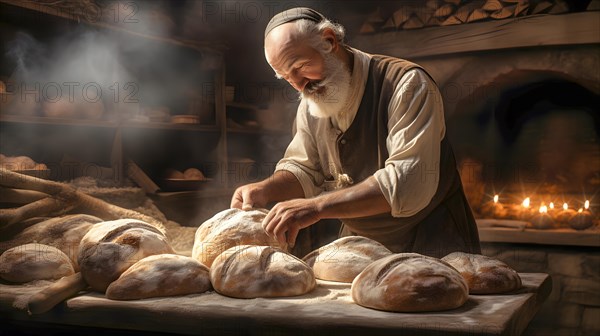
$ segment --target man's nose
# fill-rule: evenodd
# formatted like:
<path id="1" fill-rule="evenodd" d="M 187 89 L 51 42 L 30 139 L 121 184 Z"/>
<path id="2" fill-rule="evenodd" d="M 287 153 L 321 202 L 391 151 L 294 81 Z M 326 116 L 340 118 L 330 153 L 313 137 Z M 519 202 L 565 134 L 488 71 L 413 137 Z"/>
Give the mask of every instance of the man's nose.
<path id="1" fill-rule="evenodd" d="M 289 78 L 288 81 L 297 91 L 302 92 L 309 81 L 305 78 L 301 76 L 293 76 Z"/>

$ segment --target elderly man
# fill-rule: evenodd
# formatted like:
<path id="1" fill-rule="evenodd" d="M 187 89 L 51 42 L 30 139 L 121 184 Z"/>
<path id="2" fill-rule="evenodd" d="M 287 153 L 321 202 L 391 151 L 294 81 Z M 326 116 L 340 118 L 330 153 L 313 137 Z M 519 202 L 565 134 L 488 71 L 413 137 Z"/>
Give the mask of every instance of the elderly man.
<path id="1" fill-rule="evenodd" d="M 287 80 L 300 94 L 301 100 L 297 112 L 294 137 L 271 177 L 263 181 L 243 186 L 235 190 L 230 207 L 245 209 L 263 207 L 272 202 L 277 202 L 262 222 L 266 232 L 283 243 L 293 245 L 300 230 L 326 218 L 339 218 L 343 223 L 340 235 L 361 235 L 378 241 L 394 252 L 415 252 L 437 257 L 456 251 L 480 253 L 479 239 L 474 219 L 465 197 L 452 150 L 446 138 L 442 99 L 435 83 L 420 66 L 402 59 L 368 54 L 344 44 L 344 29 L 310 8 L 294 8 L 275 15 L 266 27 L 264 47 L 266 59 L 278 77 Z"/>

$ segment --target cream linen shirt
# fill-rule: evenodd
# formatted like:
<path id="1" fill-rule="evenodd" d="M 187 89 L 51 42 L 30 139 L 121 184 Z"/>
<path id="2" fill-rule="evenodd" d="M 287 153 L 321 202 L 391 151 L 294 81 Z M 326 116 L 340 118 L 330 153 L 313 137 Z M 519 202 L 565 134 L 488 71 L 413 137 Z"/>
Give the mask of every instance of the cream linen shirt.
<path id="1" fill-rule="evenodd" d="M 393 217 L 407 217 L 415 214 L 427 206 L 436 192 L 439 178 L 440 145 L 445 133 L 445 126 L 442 99 L 437 86 L 422 69 L 411 69 L 405 73 L 397 85 L 388 107 L 388 134 L 386 145 L 389 155 L 384 167 L 373 173 L 383 194 L 390 205 Z M 296 117 L 296 132 L 283 157 L 277 164 L 275 171 L 284 170 L 292 172 L 300 183 L 307 198 L 316 196 L 323 192 L 346 186 L 353 181 L 343 172 L 336 141 L 339 135 L 348 129 L 357 113 L 365 88 L 369 70 L 371 55 L 351 48 L 354 58 L 353 72 L 351 78 L 351 92 L 349 101 L 339 115 L 332 119 L 332 134 L 311 134 L 308 128 L 307 118 L 309 114 L 307 105 L 301 100 Z M 319 153 L 316 153 L 316 141 L 327 141 L 327 151 L 325 157 L 329 158 L 329 162 L 321 162 Z"/>

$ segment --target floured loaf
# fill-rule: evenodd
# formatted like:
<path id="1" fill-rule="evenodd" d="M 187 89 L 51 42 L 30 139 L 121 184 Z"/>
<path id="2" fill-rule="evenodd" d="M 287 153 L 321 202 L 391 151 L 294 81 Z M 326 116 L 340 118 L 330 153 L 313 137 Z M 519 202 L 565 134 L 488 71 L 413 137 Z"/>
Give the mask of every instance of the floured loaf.
<path id="1" fill-rule="evenodd" d="M 354 279 L 351 289 L 353 300 L 359 305 L 379 310 L 399 312 L 413 312 L 436 311 L 452 309 L 459 307 L 465 303 L 468 297 L 468 290 L 467 283 L 460 274 L 451 266 L 439 259 L 414 253 L 401 253 L 391 255 L 374 262 L 365 268 L 365 270 Z"/>
<path id="2" fill-rule="evenodd" d="M 106 291 L 107 298 L 117 300 L 132 300 L 156 297 L 184 295 L 196 293 L 202 293 L 210 289 L 209 269 L 204 265 L 192 258 L 173 254 L 161 254 L 147 257 L 140 260 L 129 268 L 116 280 L 109 285 Z"/>
<path id="3" fill-rule="evenodd" d="M 36 163 L 34 160 L 27 156 L 18 156 L 14 157 L 1 155 L 0 158 L 0 168 L 11 170 L 28 170 L 37 169 L 39 170 L 48 168 L 45 165 Z"/>
<path id="4" fill-rule="evenodd" d="M 303 259 L 307 264 L 313 268 L 316 278 L 324 280 L 343 282 L 351 283 L 355 277 L 374 261 L 392 254 L 385 246 L 371 239 L 360 236 L 348 236 L 336 240 L 306 255 Z"/>
<path id="5" fill-rule="evenodd" d="M 266 209 L 258 209 L 246 211 L 238 209 L 229 209 L 220 212 L 203 223 L 198 229 L 195 236 L 194 246 L 192 252 L 192 257 L 211 268 L 213 260 L 220 254 L 231 247 L 242 245 L 252 245 L 279 246 L 277 240 L 268 236 L 262 227 L 262 222 L 268 212 Z"/>
<path id="6" fill-rule="evenodd" d="M 95 224 L 82 239 L 79 250 L 78 261 L 83 278 L 96 291 L 104 292 L 110 283 L 117 279 L 126 269 L 141 259 L 151 255 L 170 253 L 174 253 L 163 233 L 151 225 L 141 221 L 132 219 L 121 219 Z"/>
<path id="7" fill-rule="evenodd" d="M 4 252 L 0 257 L 0 277 L 5 280 L 17 283 L 23 283 L 38 280 L 54 280 L 74 274 L 74 269 L 67 255 L 55 247 L 35 243 L 18 246 L 10 249 Z"/>
<path id="8" fill-rule="evenodd" d="M 218 293 L 228 296 L 238 298 L 276 297 L 295 296 L 302 295 L 311 291 L 316 287 L 316 281 L 312 269 L 301 260 L 279 249 L 269 246 L 244 245 L 230 248 L 216 258 L 210 270 L 210 276 L 213 287 Z"/>
<path id="9" fill-rule="evenodd" d="M 49 245 L 59 249 L 67 255 L 73 264 L 75 271 L 79 270 L 77 259 L 81 240 L 94 224 L 101 222 L 103 220 L 97 217 L 83 214 L 75 214 L 52 218 L 40 222 L 28 227 L 7 241 L 2 244 L 12 247 L 35 242 L 42 244 Z"/>
<path id="10" fill-rule="evenodd" d="M 521 288 L 521 281 L 520 277 L 516 271 L 503 262 L 489 257 L 477 254 L 471 254 L 460 252 L 453 252 L 442 258 L 442 260 L 453 266 L 465 279 L 469 287 L 470 294 L 494 294 L 508 292 Z"/>

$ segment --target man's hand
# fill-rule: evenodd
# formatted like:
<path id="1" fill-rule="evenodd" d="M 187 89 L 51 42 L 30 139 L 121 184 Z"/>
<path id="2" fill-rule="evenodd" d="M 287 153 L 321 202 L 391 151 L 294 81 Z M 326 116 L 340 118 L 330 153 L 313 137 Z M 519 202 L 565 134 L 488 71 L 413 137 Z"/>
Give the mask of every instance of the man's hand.
<path id="1" fill-rule="evenodd" d="M 245 210 L 249 210 L 253 208 L 265 208 L 269 202 L 275 202 L 297 198 L 304 197 L 304 193 L 302 187 L 294 175 L 286 171 L 277 171 L 270 177 L 262 181 L 242 186 L 236 189 L 231 199 L 230 207 Z"/>
<path id="2" fill-rule="evenodd" d="M 264 189 L 262 186 L 261 182 L 241 186 L 237 188 L 233 195 L 230 206 L 232 208 L 237 208 L 243 210 L 249 210 L 253 208 L 265 208 L 268 201 L 267 195 L 265 195 Z"/>
<path id="3" fill-rule="evenodd" d="M 285 246 L 287 242 L 291 248 L 294 246 L 296 239 L 300 230 L 309 226 L 315 223 L 320 219 L 319 214 L 318 200 L 314 198 L 309 199 L 294 199 L 287 201 L 278 203 L 272 208 L 263 221 L 262 225 L 266 233 L 271 236 L 276 238 L 281 246 Z"/>

